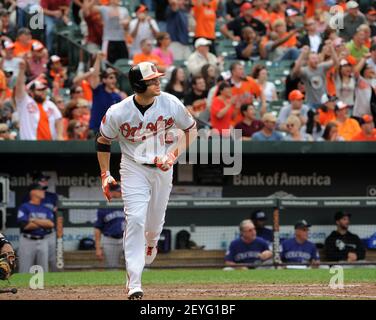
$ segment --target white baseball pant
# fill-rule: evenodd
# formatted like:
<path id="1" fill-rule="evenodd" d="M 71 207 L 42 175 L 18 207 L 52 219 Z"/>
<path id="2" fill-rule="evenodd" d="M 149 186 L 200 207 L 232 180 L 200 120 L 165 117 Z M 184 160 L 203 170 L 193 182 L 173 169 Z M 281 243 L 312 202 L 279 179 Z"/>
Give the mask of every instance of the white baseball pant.
<path id="1" fill-rule="evenodd" d="M 165 220 L 165 214 L 172 186 L 173 169 L 164 172 L 160 169 L 146 166 L 135 162 L 123 156 L 120 173 L 121 178 L 122 196 L 124 203 L 124 207 L 126 223 L 123 240 L 124 252 L 128 281 L 127 286 L 129 290 L 137 287 L 141 287 L 141 278 L 143 269 L 145 265 L 145 245 L 153 247 L 157 245 Z"/>

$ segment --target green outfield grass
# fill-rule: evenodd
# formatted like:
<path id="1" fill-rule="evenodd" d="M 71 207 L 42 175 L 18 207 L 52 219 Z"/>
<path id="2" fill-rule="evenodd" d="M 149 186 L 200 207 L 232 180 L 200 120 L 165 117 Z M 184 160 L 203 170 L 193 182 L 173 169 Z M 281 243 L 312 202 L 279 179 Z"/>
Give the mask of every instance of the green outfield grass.
<path id="1" fill-rule="evenodd" d="M 223 284 L 230 283 L 234 284 L 238 283 L 279 284 L 328 284 L 330 279 L 334 275 L 329 273 L 329 270 L 321 269 L 316 270 L 237 270 L 233 271 L 213 270 L 149 270 L 143 273 L 143 285 L 164 284 L 168 285 L 181 284 Z M 72 272 L 50 273 L 45 273 L 45 287 L 62 286 L 116 285 L 123 285 L 125 282 L 125 271 L 82 271 L 80 272 Z M 360 282 L 376 283 L 376 269 L 344 269 L 345 283 L 362 283 Z M 10 280 L 10 285 L 18 287 L 28 287 L 31 274 L 14 274 Z M 0 287 L 9 286 L 8 282 L 4 281 L 0 283 Z"/>

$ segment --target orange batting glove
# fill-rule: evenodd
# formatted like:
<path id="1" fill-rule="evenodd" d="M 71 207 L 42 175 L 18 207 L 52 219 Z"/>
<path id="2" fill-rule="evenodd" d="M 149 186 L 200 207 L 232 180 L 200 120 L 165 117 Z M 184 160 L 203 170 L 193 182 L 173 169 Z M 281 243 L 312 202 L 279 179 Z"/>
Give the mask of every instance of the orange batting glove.
<path id="1" fill-rule="evenodd" d="M 107 171 L 101 173 L 102 186 L 103 194 L 107 201 L 111 201 L 110 187 L 111 185 L 115 185 L 117 184 L 116 180 L 112 177 L 109 171 Z"/>
<path id="2" fill-rule="evenodd" d="M 163 171 L 168 171 L 174 164 L 176 160 L 176 156 L 172 152 L 162 157 L 155 157 L 154 162 L 159 169 Z"/>

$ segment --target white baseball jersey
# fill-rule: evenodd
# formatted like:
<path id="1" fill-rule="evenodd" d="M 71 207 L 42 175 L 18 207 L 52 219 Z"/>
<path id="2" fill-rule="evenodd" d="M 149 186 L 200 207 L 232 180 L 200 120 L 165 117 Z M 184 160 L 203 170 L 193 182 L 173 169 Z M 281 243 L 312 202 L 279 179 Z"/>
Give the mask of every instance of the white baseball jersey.
<path id="1" fill-rule="evenodd" d="M 40 115 L 39 109 L 37 104 L 33 98 L 26 94 L 25 94 L 23 98 L 19 99 L 16 98 L 16 104 L 19 118 L 20 126 L 20 140 L 37 140 L 37 132 Z M 47 114 L 48 118 L 51 135 L 53 140 L 56 140 L 57 136 L 55 124 L 56 120 L 61 119 L 62 117 L 61 113 L 55 104 L 51 100 L 46 100 L 43 104 L 43 108 Z"/>
<path id="2" fill-rule="evenodd" d="M 153 163 L 155 157 L 165 155 L 167 147 L 166 142 L 166 135 L 170 132 L 177 128 L 186 132 L 195 126 L 195 121 L 191 115 L 179 99 L 168 93 L 163 92 L 156 97 L 152 106 L 142 115 L 134 103 L 134 94 L 117 104 L 110 107 L 103 118 L 100 128 L 100 132 L 102 136 L 109 140 L 118 140 L 120 144 L 122 154 L 135 161 L 141 163 Z"/>

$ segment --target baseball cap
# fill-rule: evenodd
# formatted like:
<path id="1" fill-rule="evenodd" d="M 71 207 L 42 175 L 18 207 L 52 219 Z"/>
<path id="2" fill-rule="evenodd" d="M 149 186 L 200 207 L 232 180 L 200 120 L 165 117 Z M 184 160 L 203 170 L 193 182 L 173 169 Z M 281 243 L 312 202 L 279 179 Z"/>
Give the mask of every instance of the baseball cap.
<path id="1" fill-rule="evenodd" d="M 51 61 L 54 63 L 61 61 L 61 58 L 59 56 L 55 55 L 54 55 L 50 57 Z"/>
<path id="2" fill-rule="evenodd" d="M 252 4 L 250 2 L 246 2 L 242 4 L 240 8 L 240 12 L 243 13 L 248 10 L 252 8 Z"/>
<path id="3" fill-rule="evenodd" d="M 376 9 L 372 7 L 367 10 L 367 14 L 374 15 L 376 15 Z"/>
<path id="4" fill-rule="evenodd" d="M 195 48 L 198 48 L 200 46 L 207 46 L 211 45 L 212 42 L 211 41 L 204 38 L 200 38 L 196 40 L 195 44 Z"/>
<path id="5" fill-rule="evenodd" d="M 350 219 L 351 215 L 351 214 L 348 213 L 343 211 L 339 211 L 337 212 L 336 212 L 334 216 L 334 220 L 337 221 L 341 219 L 346 216 L 348 216 Z"/>
<path id="6" fill-rule="evenodd" d="M 43 90 L 48 88 L 46 84 L 41 81 L 37 80 L 35 81 L 30 85 L 30 89 L 33 90 Z"/>
<path id="7" fill-rule="evenodd" d="M 49 180 L 50 178 L 51 177 L 44 174 L 45 173 L 38 171 L 36 171 L 32 173 L 32 176 L 33 180 L 37 181 L 44 180 Z"/>
<path id="8" fill-rule="evenodd" d="M 38 42 L 34 42 L 32 45 L 32 51 L 40 51 L 44 49 L 44 47 L 42 43 Z"/>
<path id="9" fill-rule="evenodd" d="M 337 101 L 335 108 L 337 110 L 341 110 L 348 107 L 348 105 L 341 101 Z"/>
<path id="10" fill-rule="evenodd" d="M 304 99 L 304 94 L 299 90 L 294 90 L 289 93 L 288 98 L 290 101 L 293 100 L 300 100 Z"/>
<path id="11" fill-rule="evenodd" d="M 267 220 L 266 214 L 262 211 L 256 211 L 251 214 L 251 219 L 254 220 Z"/>
<path id="12" fill-rule="evenodd" d="M 296 10 L 292 8 L 288 8 L 286 11 L 286 15 L 289 17 L 295 16 L 299 15 L 299 11 Z"/>
<path id="13" fill-rule="evenodd" d="M 276 116 L 272 113 L 265 113 L 262 118 L 262 122 L 268 121 L 271 122 L 276 122 L 277 120 Z"/>
<path id="14" fill-rule="evenodd" d="M 40 185 L 41 184 L 35 183 L 31 184 L 29 187 L 29 191 L 36 190 L 41 190 L 45 191 L 45 187 Z"/>
<path id="15" fill-rule="evenodd" d="M 148 11 L 148 7 L 146 5 L 142 4 L 141 4 L 137 6 L 135 10 L 136 13 L 141 13 L 147 11 Z"/>
<path id="16" fill-rule="evenodd" d="M 300 220 L 296 222 L 294 228 L 297 229 L 305 228 L 309 228 L 313 225 L 309 224 L 308 223 L 306 220 Z"/>
<path id="17" fill-rule="evenodd" d="M 142 62 L 138 64 L 142 76 L 142 80 L 149 80 L 160 77 L 164 76 L 166 74 L 158 72 L 157 68 L 156 67 L 153 63 L 147 62 Z"/>
<path id="18" fill-rule="evenodd" d="M 4 44 L 4 48 L 7 50 L 14 49 L 15 45 L 14 42 L 10 41 L 5 41 Z"/>
<path id="19" fill-rule="evenodd" d="M 355 1 L 351 1 L 353 0 L 349 1 L 346 3 L 346 8 L 349 9 L 354 9 L 359 7 L 359 4 Z"/>
<path id="20" fill-rule="evenodd" d="M 0 123 L 0 132 L 7 131 L 9 130 L 9 126 L 5 123 Z"/>
<path id="21" fill-rule="evenodd" d="M 324 104 L 328 102 L 335 102 L 339 99 L 335 96 L 333 96 L 327 95 L 326 93 L 322 95 L 321 99 L 321 103 Z"/>
<path id="22" fill-rule="evenodd" d="M 340 62 L 340 66 L 350 65 L 349 61 L 346 59 L 341 59 Z"/>

